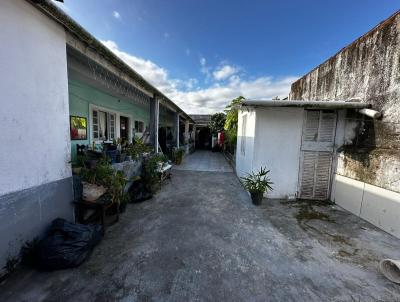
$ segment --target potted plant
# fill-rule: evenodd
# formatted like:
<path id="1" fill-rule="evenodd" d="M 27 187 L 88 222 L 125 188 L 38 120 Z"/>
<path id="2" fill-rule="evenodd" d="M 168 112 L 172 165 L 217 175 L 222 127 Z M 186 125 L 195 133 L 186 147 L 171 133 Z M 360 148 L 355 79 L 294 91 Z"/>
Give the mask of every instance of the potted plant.
<path id="1" fill-rule="evenodd" d="M 268 175 L 270 171 L 263 167 L 261 167 L 259 171 L 248 173 L 246 177 L 241 177 L 242 182 L 244 186 L 249 192 L 251 196 L 253 204 L 260 205 L 262 201 L 264 193 L 268 191 L 272 191 L 274 189 L 270 186 L 274 183 L 270 179 Z"/>
<path id="2" fill-rule="evenodd" d="M 151 147 L 147 146 L 141 139 L 135 139 L 132 144 L 130 144 L 125 147 L 125 151 L 127 154 L 132 160 L 136 160 L 141 158 L 143 154 L 147 153 L 151 151 Z"/>
<path id="3" fill-rule="evenodd" d="M 90 167 L 86 167 L 82 168 L 80 175 L 82 180 L 83 188 L 83 199 L 87 201 L 95 201 L 100 197 L 107 191 L 107 187 L 110 183 L 113 172 L 112 168 L 110 164 L 107 160 L 103 159 L 99 160 L 94 168 Z"/>
<path id="4" fill-rule="evenodd" d="M 143 167 L 144 168 L 143 175 L 143 180 L 145 181 L 146 185 L 147 188 L 150 192 L 155 193 L 159 187 L 160 183 L 160 170 L 162 167 L 168 160 L 166 156 L 160 153 L 156 153 L 158 154 L 152 154 L 146 157 Z"/>
<path id="5" fill-rule="evenodd" d="M 185 152 L 186 151 L 182 148 L 177 148 L 176 150 L 175 148 L 173 155 L 174 161 L 176 165 L 180 165 L 182 162 Z"/>

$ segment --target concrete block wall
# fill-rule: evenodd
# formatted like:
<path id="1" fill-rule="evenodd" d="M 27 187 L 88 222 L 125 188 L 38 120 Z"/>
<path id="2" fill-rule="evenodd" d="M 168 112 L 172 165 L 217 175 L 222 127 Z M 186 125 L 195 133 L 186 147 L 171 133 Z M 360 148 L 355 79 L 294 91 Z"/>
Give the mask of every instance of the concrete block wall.
<path id="1" fill-rule="evenodd" d="M 332 200 L 339 205 L 350 212 L 366 220 L 398 238 L 400 238 L 400 221 L 399 217 L 400 211 L 400 193 L 391 191 L 369 184 L 340 175 L 335 174 L 332 195 Z"/>

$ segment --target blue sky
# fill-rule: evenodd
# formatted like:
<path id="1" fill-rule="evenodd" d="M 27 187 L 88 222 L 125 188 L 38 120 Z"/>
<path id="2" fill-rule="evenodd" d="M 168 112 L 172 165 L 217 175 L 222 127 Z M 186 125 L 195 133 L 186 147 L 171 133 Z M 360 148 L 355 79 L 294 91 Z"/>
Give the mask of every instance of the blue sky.
<path id="1" fill-rule="evenodd" d="M 399 2 L 392 0 L 363 0 L 339 1 L 303 0 L 256 1 L 180 0 L 66 0 L 60 6 L 71 16 L 124 60 L 189 113 L 212 113 L 222 110 L 229 101 L 241 94 L 247 98 L 268 99 L 277 96 L 283 97 L 287 95 L 293 81 L 327 59 L 332 55 L 399 9 Z"/>

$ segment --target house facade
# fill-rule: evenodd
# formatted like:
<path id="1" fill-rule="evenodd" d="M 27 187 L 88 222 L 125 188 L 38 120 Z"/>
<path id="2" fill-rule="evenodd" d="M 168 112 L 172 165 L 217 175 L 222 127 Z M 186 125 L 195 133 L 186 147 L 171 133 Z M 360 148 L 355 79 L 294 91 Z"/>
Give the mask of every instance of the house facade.
<path id="1" fill-rule="evenodd" d="M 91 145 L 120 138 L 131 141 L 133 137 L 141 137 L 146 133 L 148 142 L 152 144 L 155 150 L 160 152 L 159 137 L 164 128 L 169 128 L 171 145 L 187 147 L 194 122 L 185 112 L 120 59 L 78 24 L 49 1 L 3 0 L 0 5 L 0 36 L 3 42 L 0 51 L 0 85 L 2 109 L 0 113 L 0 126 L 3 142 L 0 153 L 0 268 L 17 257 L 23 244 L 41 235 L 52 220 L 59 217 L 74 221 L 71 162 L 76 159 L 77 145 Z"/>
<path id="2" fill-rule="evenodd" d="M 331 200 L 347 210 L 400 238 L 400 54 L 400 12 L 397 12 L 291 85 L 289 100 L 264 102 L 245 101 L 239 112 L 239 121 L 236 167 L 239 176 L 265 165 L 270 169 L 275 190 L 267 196 L 274 198 L 290 198 Z"/>

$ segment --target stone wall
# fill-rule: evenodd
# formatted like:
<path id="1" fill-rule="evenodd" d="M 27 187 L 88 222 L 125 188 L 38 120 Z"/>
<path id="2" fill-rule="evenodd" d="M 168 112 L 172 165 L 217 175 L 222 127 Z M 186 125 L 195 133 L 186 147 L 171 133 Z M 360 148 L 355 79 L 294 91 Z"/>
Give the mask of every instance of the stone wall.
<path id="1" fill-rule="evenodd" d="M 394 191 L 400 192 L 400 10 L 398 12 L 346 47 L 291 85 L 290 100 L 343 100 L 358 99 L 364 102 L 371 104 L 372 108 L 383 113 L 383 118 L 379 120 L 373 120 L 357 113 L 349 111 L 346 118 L 346 129 L 347 137 L 345 145 L 339 157 L 337 173 L 352 178 Z"/>

